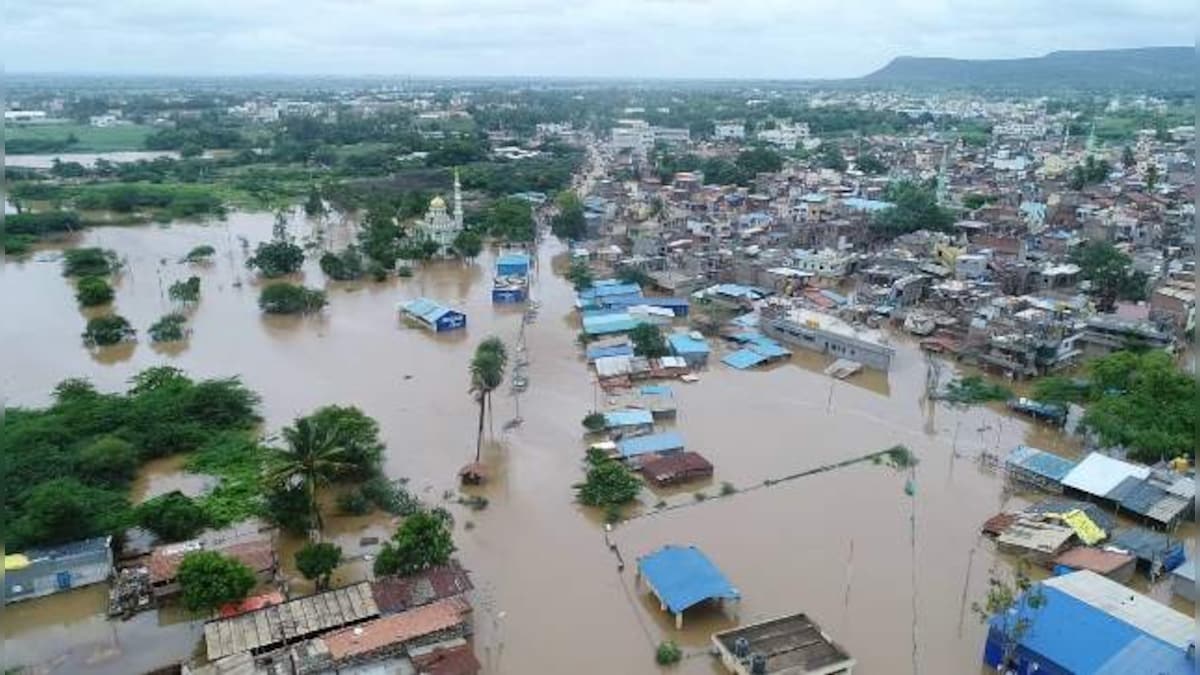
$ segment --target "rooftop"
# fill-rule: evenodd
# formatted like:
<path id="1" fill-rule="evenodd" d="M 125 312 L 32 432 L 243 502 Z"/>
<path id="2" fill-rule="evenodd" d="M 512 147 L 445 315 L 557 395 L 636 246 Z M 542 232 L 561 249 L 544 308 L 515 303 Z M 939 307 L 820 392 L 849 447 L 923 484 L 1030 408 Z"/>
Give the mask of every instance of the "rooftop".
<path id="1" fill-rule="evenodd" d="M 750 655 L 759 654 L 766 656 L 765 675 L 800 675 L 817 672 L 824 673 L 834 672 L 852 667 L 855 663 L 846 652 L 829 638 L 815 622 L 804 614 L 794 614 L 714 634 L 713 639 L 725 652 L 736 658 L 738 641 L 743 639 Z"/>
<path id="2" fill-rule="evenodd" d="M 453 597 L 414 609 L 371 621 L 326 635 L 322 638 L 335 662 L 370 653 L 392 645 L 401 644 L 435 633 L 449 629 L 462 623 L 471 610 L 470 605 L 463 598 Z"/>
<path id="3" fill-rule="evenodd" d="M 388 614 L 399 612 L 449 597 L 463 594 L 471 590 L 473 586 L 466 572 L 457 562 L 452 560 L 448 564 L 434 567 L 410 576 L 392 576 L 382 577 L 370 583 L 371 592 L 381 613 Z"/>
<path id="4" fill-rule="evenodd" d="M 649 435 L 635 437 L 621 440 L 617 445 L 620 453 L 625 459 L 646 454 L 678 451 L 684 449 L 684 438 L 676 432 L 663 432 Z"/>
<path id="5" fill-rule="evenodd" d="M 1146 478 L 1150 472 L 1150 468 L 1136 465 L 1098 453 L 1093 452 L 1076 465 L 1061 481 L 1064 486 L 1089 494 L 1101 497 L 1106 496 L 1124 480 L 1129 477 Z"/>
<path id="6" fill-rule="evenodd" d="M 720 570 L 697 547 L 668 545 L 655 552 L 638 558 L 638 569 L 653 589 L 655 593 L 671 612 L 677 614 L 705 600 L 719 598 L 737 599 L 740 595 Z"/>

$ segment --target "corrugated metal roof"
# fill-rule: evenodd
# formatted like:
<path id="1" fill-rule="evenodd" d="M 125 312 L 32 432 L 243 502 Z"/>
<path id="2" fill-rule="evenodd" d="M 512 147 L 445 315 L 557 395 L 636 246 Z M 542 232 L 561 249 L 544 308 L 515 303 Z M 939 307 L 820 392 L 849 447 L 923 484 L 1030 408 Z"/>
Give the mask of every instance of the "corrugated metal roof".
<path id="1" fill-rule="evenodd" d="M 739 598 L 739 593 L 724 575 L 709 559 L 704 553 L 694 546 L 685 547 L 668 545 L 653 553 L 638 558 L 638 568 L 658 596 L 671 612 L 678 613 L 703 601 L 712 598 Z"/>
<path id="2" fill-rule="evenodd" d="M 1043 582 L 1045 586 L 1056 589 L 1127 624 L 1146 634 L 1179 648 L 1185 648 L 1192 637 L 1194 622 L 1191 618 L 1121 584 L 1089 571 L 1083 570 L 1078 572 L 1049 579 Z"/>
<path id="3" fill-rule="evenodd" d="M 739 369 L 748 369 L 766 361 L 766 357 L 756 352 L 746 349 L 742 349 L 728 354 L 722 358 L 722 362 L 732 367 Z"/>
<path id="4" fill-rule="evenodd" d="M 619 410 L 609 411 L 604 413 L 605 425 L 609 429 L 632 426 L 653 426 L 653 417 L 651 411 L 639 409 L 623 409 Z"/>
<path id="5" fill-rule="evenodd" d="M 1175 551 L 1183 549 L 1181 543 L 1176 540 L 1172 540 L 1167 534 L 1139 527 L 1129 527 L 1113 533 L 1109 543 L 1115 547 L 1130 551 L 1140 559 L 1148 561 L 1156 560 L 1164 560 Z"/>
<path id="6" fill-rule="evenodd" d="M 630 331 L 637 325 L 633 318 L 627 313 L 615 313 L 611 314 L 583 316 L 583 330 L 590 335 L 599 335 Z"/>
<path id="7" fill-rule="evenodd" d="M 1150 472 L 1149 467 L 1139 466 L 1101 454 L 1093 452 L 1076 465 L 1062 480 L 1063 485 L 1091 495 L 1105 497 L 1124 480 L 1128 477 L 1146 478 Z"/>
<path id="8" fill-rule="evenodd" d="M 620 356 L 633 356 L 633 350 L 630 345 L 625 344 L 621 345 L 615 345 L 603 347 L 589 347 L 587 351 L 587 358 L 590 362 L 605 357 Z"/>
<path id="9" fill-rule="evenodd" d="M 401 304 L 401 308 L 404 312 L 416 317 L 433 325 L 440 318 L 446 314 L 455 311 L 434 301 L 427 298 L 417 298 Z"/>
<path id="10" fill-rule="evenodd" d="M 1184 650 L 1176 649 L 1149 636 L 1141 636 L 1133 640 L 1095 672 L 1094 675 L 1129 675 L 1133 673 L 1152 673 L 1156 675 L 1195 675 L 1194 662 L 1188 658 Z"/>
<path id="11" fill-rule="evenodd" d="M 1059 483 L 1075 465 L 1074 463 L 1051 453 L 1025 445 L 1019 445 L 1008 456 L 1006 463 L 1014 465 L 1024 470 L 1049 479 Z"/>
<path id="12" fill-rule="evenodd" d="M 607 356 L 596 359 L 594 365 L 596 369 L 598 376 L 602 378 L 616 377 L 628 374 L 632 372 L 632 357 L 628 356 Z"/>
<path id="13" fill-rule="evenodd" d="M 662 433 L 654 434 L 621 440 L 617 443 L 618 449 L 623 457 L 633 457 L 645 454 L 678 451 L 684 449 L 684 438 L 676 432 L 664 432 Z"/>
<path id="14" fill-rule="evenodd" d="M 1073 510 L 1082 510 L 1091 521 L 1106 531 L 1111 532 L 1116 525 L 1115 518 L 1095 504 L 1076 500 L 1058 497 L 1052 497 L 1024 508 L 1024 513 L 1035 514 L 1060 514 L 1067 513 Z"/>
<path id="15" fill-rule="evenodd" d="M 696 339 L 685 333 L 672 333 L 666 336 L 671 348 L 677 355 L 690 354 L 706 354 L 710 353 L 710 348 L 706 341 Z"/>

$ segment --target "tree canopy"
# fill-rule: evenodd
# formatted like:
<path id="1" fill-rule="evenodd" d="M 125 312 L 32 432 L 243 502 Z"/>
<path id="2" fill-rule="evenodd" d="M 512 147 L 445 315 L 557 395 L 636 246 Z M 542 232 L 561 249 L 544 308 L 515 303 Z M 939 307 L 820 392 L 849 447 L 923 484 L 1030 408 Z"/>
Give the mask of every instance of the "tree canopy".
<path id="1" fill-rule="evenodd" d="M 252 269 L 256 268 L 264 277 L 275 278 L 297 272 L 302 266 L 304 259 L 303 250 L 297 245 L 289 241 L 276 239 L 272 241 L 259 243 L 253 256 L 247 259 L 246 266 Z"/>
<path id="2" fill-rule="evenodd" d="M 105 279 L 97 276 L 88 276 L 80 279 L 77 285 L 76 298 L 81 306 L 89 307 L 107 304 L 113 300 L 115 294 L 112 288 Z"/>
<path id="3" fill-rule="evenodd" d="M 582 202 L 574 191 L 564 190 L 557 196 L 555 201 L 559 212 L 552 220 L 551 229 L 555 236 L 566 241 L 582 239 L 586 237 L 586 222 Z"/>
<path id="4" fill-rule="evenodd" d="M 85 344 L 89 346 L 107 346 L 134 339 L 136 332 L 124 317 L 114 314 L 110 314 L 91 318 L 87 323 L 85 330 L 82 336 Z"/>
<path id="5" fill-rule="evenodd" d="M 172 491 L 149 500 L 137 506 L 135 512 L 137 523 L 154 533 L 164 542 L 176 542 L 193 538 L 209 524 L 207 514 L 199 504 L 179 491 Z"/>
<path id="6" fill-rule="evenodd" d="M 334 571 L 341 562 L 342 549 L 334 544 L 326 542 L 318 543 L 308 542 L 295 555 L 296 569 L 307 579 L 314 582 L 318 591 L 327 589 Z"/>
<path id="7" fill-rule="evenodd" d="M 1146 274 L 1132 270 L 1132 260 L 1126 255 L 1107 242 L 1097 241 L 1089 241 L 1071 252 L 1070 260 L 1081 268 L 1081 276 L 1093 283 L 1092 292 L 1096 298 L 1099 311 L 1111 311 L 1117 299 L 1138 300 L 1145 300 L 1148 281 Z"/>
<path id="8" fill-rule="evenodd" d="M 195 551 L 185 555 L 177 571 L 177 577 L 182 590 L 182 600 L 185 607 L 194 612 L 212 611 L 227 603 L 243 600 L 256 584 L 256 578 L 253 571 L 240 561 L 215 551 Z"/>
<path id="9" fill-rule="evenodd" d="M 258 303 L 263 312 L 270 314 L 306 314 L 318 312 L 324 307 L 327 302 L 326 297 L 323 291 L 289 283 L 276 283 L 266 287 L 261 291 Z"/>
<path id="10" fill-rule="evenodd" d="M 939 231 L 949 230 L 954 221 L 953 213 L 939 206 L 932 190 L 912 181 L 900 181 L 889 184 L 884 198 L 894 205 L 874 215 L 873 225 L 885 235 L 893 237 L 923 229 Z"/>
<path id="11" fill-rule="evenodd" d="M 436 513 L 428 511 L 419 511 L 406 518 L 389 542 L 385 544 L 374 564 L 375 574 L 380 576 L 393 574 L 408 575 L 448 562 L 455 548 L 447 520 Z"/>
<path id="12" fill-rule="evenodd" d="M 522 199 L 507 197 L 496 200 L 489 208 L 485 217 L 485 223 L 488 230 L 492 235 L 513 242 L 528 242 L 534 239 L 534 229 L 532 211 L 529 203 Z"/>
<path id="13" fill-rule="evenodd" d="M 670 351 L 661 329 L 656 325 L 649 323 L 639 323 L 630 333 L 630 339 L 633 344 L 634 354 L 650 358 L 659 358 L 669 355 Z"/>
<path id="14" fill-rule="evenodd" d="M 588 453 L 588 467 L 584 482 L 574 485 L 578 501 L 586 506 L 605 507 L 618 507 L 635 499 L 641 490 L 641 482 L 631 472 L 618 462 L 607 457 L 598 451 Z"/>

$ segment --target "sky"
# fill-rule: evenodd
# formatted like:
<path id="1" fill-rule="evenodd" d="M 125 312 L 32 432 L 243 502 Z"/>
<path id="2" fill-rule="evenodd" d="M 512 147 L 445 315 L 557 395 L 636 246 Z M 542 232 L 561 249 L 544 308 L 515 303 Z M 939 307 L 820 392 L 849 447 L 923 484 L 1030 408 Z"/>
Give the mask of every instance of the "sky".
<path id="1" fill-rule="evenodd" d="M 470 0 L 6 0 L 2 5 L 4 69 L 11 73 L 28 72 L 184 75 L 239 75 L 542 76 L 644 78 L 836 78 L 862 76 L 900 55 L 996 58 L 1035 56 L 1054 50 L 1194 44 L 1196 0 Z"/>

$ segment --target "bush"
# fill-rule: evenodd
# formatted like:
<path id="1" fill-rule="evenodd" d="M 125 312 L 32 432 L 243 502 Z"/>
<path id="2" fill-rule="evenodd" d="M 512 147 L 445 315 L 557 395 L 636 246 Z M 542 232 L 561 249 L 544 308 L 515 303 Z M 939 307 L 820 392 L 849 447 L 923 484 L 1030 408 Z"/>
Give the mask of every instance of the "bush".
<path id="1" fill-rule="evenodd" d="M 582 425 L 590 432 L 597 432 L 605 428 L 605 415 L 599 412 L 591 412 L 582 419 Z"/>
<path id="2" fill-rule="evenodd" d="M 123 494 L 106 489 L 84 485 L 74 478 L 60 477 L 41 483 L 29 491 L 21 506 L 22 515 L 6 528 L 6 544 L 10 550 L 19 551 L 30 545 L 51 545 L 65 543 L 116 531 L 127 522 L 128 504 Z M 6 521 L 16 514 L 4 513 Z"/>
<path id="3" fill-rule="evenodd" d="M 296 569 L 307 579 L 315 582 L 318 591 L 328 589 L 333 572 L 341 562 L 342 552 L 341 548 L 331 543 L 318 543 L 308 542 L 295 555 Z"/>
<path id="4" fill-rule="evenodd" d="M 274 278 L 297 272 L 301 268 L 304 258 L 303 250 L 298 246 L 288 241 L 277 240 L 258 244 L 254 255 L 247 259 L 246 264 L 249 268 L 257 268 L 262 275 L 268 278 Z"/>
<path id="5" fill-rule="evenodd" d="M 286 283 L 278 283 L 264 288 L 260 294 L 259 305 L 262 310 L 269 314 L 305 314 L 319 312 L 327 303 L 325 293 L 320 290 L 307 288 L 299 285 Z"/>
<path id="6" fill-rule="evenodd" d="M 189 497 L 178 491 L 172 491 L 149 500 L 136 507 L 135 515 L 138 523 L 152 532 L 165 542 L 175 542 L 191 539 L 209 525 L 207 515 L 202 507 Z"/>
<path id="7" fill-rule="evenodd" d="M 377 261 L 372 260 L 368 265 L 367 269 L 367 273 L 374 281 L 379 282 L 385 281 L 388 276 L 388 270 L 382 264 Z"/>
<path id="8" fill-rule="evenodd" d="M 633 344 L 635 354 L 648 358 L 659 358 L 669 355 L 670 351 L 665 338 L 658 326 L 647 323 L 639 323 L 630 333 L 630 338 Z"/>
<path id="9" fill-rule="evenodd" d="M 637 477 L 616 461 L 609 459 L 600 459 L 589 456 L 590 465 L 583 483 L 575 485 L 578 501 L 584 505 L 597 507 L 618 506 L 629 502 L 636 498 L 641 489 L 641 484 Z"/>
<path id="10" fill-rule="evenodd" d="M 339 281 L 356 280 L 362 277 L 364 273 L 364 264 L 363 259 L 357 248 L 351 245 L 339 254 L 330 252 L 324 253 L 319 262 L 322 272 L 330 278 Z"/>
<path id="11" fill-rule="evenodd" d="M 182 313 L 172 313 L 163 316 L 148 328 L 148 332 L 153 342 L 159 343 L 183 340 L 186 336 L 185 324 L 187 319 Z"/>
<path id="12" fill-rule="evenodd" d="M 198 551 L 186 554 L 178 569 L 177 577 L 182 589 L 183 605 L 193 612 L 210 611 L 230 602 L 243 600 L 256 584 L 254 572 L 244 564 L 233 558 L 214 551 Z"/>
<path id="13" fill-rule="evenodd" d="M 666 666 L 678 663 L 682 658 L 682 652 L 678 645 L 672 641 L 669 640 L 660 642 L 656 650 L 656 662 L 660 665 Z"/>
<path id="14" fill-rule="evenodd" d="M 994 384 L 977 375 L 970 375 L 949 383 L 944 392 L 937 398 L 954 403 L 965 404 L 981 403 L 991 401 L 1004 401 L 1010 399 L 1013 395 L 1011 391 L 1002 385 Z"/>
<path id="15" fill-rule="evenodd" d="M 171 300 L 183 303 L 195 303 L 200 299 L 201 281 L 198 276 L 191 276 L 185 281 L 179 281 L 172 283 L 168 290 L 168 295 Z"/>
<path id="16" fill-rule="evenodd" d="M 136 332 L 125 318 L 114 314 L 94 318 L 89 320 L 82 337 L 88 346 L 104 346 L 111 345 L 135 338 Z"/>
<path id="17" fill-rule="evenodd" d="M 191 249 L 188 253 L 182 260 L 184 262 L 195 263 L 208 261 L 216 252 L 215 247 L 208 245 L 201 245 Z"/>
<path id="18" fill-rule="evenodd" d="M 345 515 L 358 516 L 366 515 L 372 511 L 373 505 L 371 500 L 360 490 L 353 490 L 340 494 L 337 499 L 337 506 L 339 511 Z"/>
<path id="19" fill-rule="evenodd" d="M 416 513 L 421 507 L 420 501 L 405 489 L 400 481 L 392 482 L 380 474 L 367 480 L 361 487 L 362 494 L 378 508 L 393 515 L 406 516 Z"/>
<path id="20" fill-rule="evenodd" d="M 109 275 L 119 269 L 120 263 L 114 251 L 95 247 L 65 250 L 63 256 L 64 276 L 75 276 L 86 277 L 91 276 L 100 277 Z"/>
<path id="21" fill-rule="evenodd" d="M 139 453 L 133 445 L 122 439 L 112 436 L 104 436 L 87 445 L 80 451 L 78 459 L 78 468 L 85 480 L 114 485 L 123 485 L 129 482 L 134 476 L 140 463 Z"/>
<path id="22" fill-rule="evenodd" d="M 89 307 L 107 304 L 113 300 L 115 294 L 111 286 L 103 278 L 96 276 L 85 276 L 78 282 L 76 296 L 79 304 L 85 307 Z"/>

